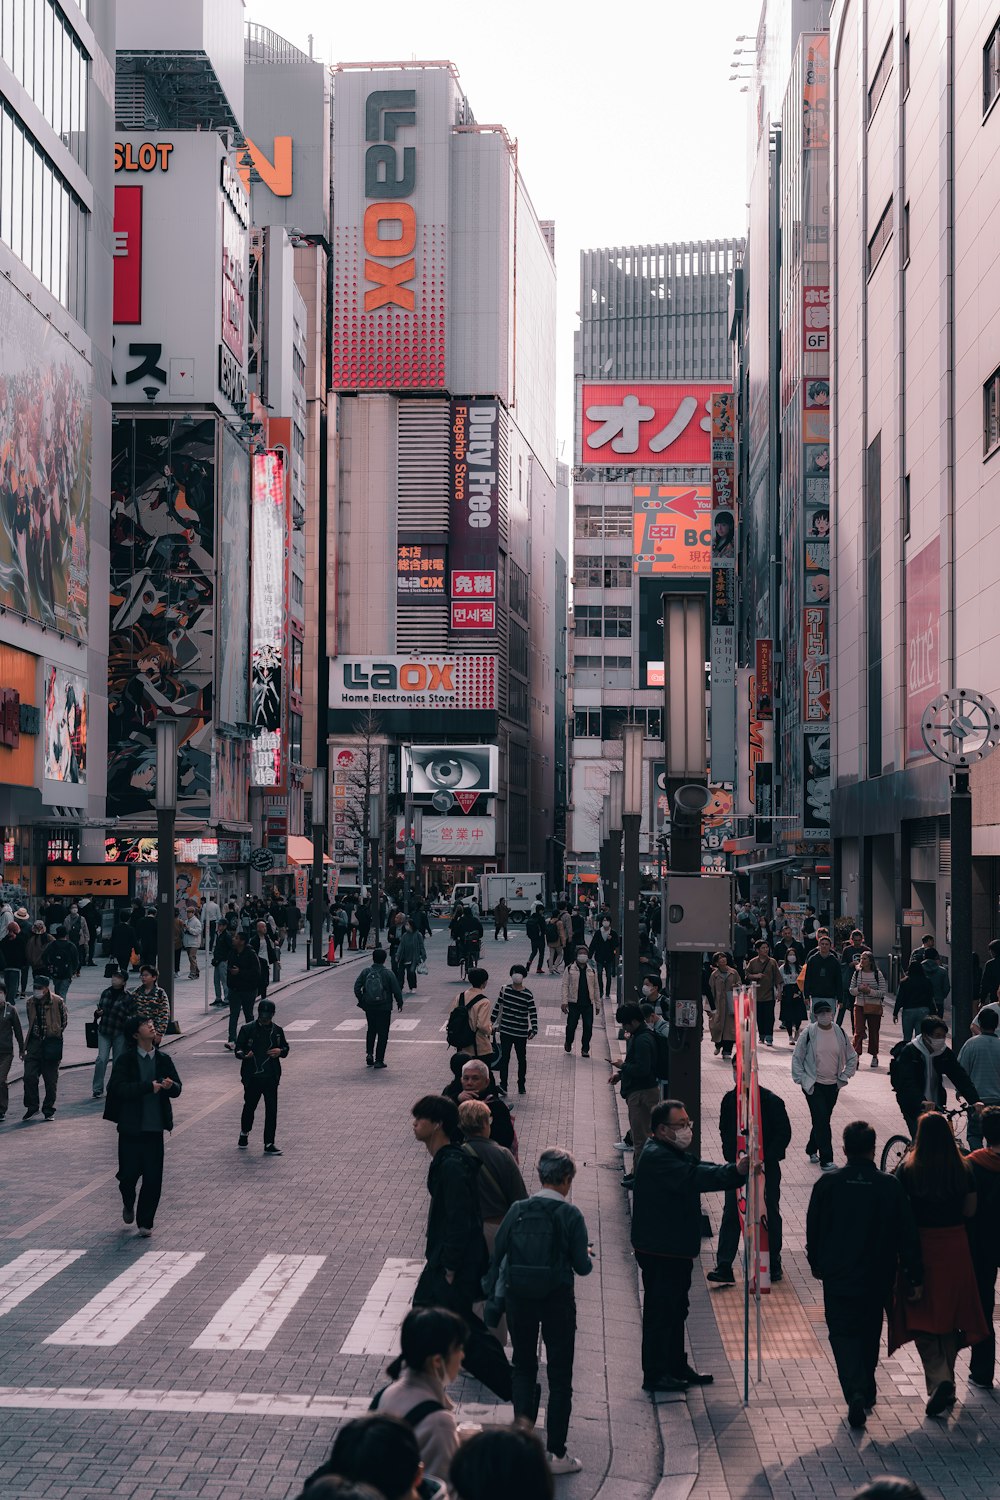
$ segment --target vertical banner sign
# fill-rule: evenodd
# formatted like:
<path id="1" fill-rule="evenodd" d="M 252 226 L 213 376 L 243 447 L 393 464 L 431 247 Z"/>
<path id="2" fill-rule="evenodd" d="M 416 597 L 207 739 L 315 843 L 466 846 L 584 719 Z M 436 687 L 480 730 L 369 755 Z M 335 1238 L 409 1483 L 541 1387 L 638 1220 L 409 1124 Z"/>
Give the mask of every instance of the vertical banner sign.
<path id="1" fill-rule="evenodd" d="M 773 642 L 769 639 L 757 639 L 755 655 L 756 663 L 756 717 L 762 721 L 773 721 Z"/>
<path id="2" fill-rule="evenodd" d="M 114 204 L 113 323 L 118 324 L 140 324 L 142 320 L 141 306 L 142 296 L 142 217 L 143 187 L 136 185 L 116 185 L 114 189 Z"/>
<path id="3" fill-rule="evenodd" d="M 906 710 L 906 760 L 925 758 L 928 752 L 923 742 L 921 727 L 924 711 L 941 690 L 940 655 L 939 651 L 941 603 L 940 572 L 940 536 L 936 537 L 906 563 L 906 619 L 907 661 Z"/>
<path id="4" fill-rule="evenodd" d="M 761 1344 L 760 1297 L 770 1292 L 769 1247 L 766 1220 L 763 1210 L 763 1142 L 762 1138 L 755 1008 L 755 987 L 740 986 L 734 993 L 736 1032 L 735 1060 L 736 1064 L 737 1158 L 745 1154 L 750 1160 L 750 1171 L 745 1186 L 737 1191 L 737 1204 L 744 1241 L 745 1302 L 744 1399 L 749 1395 L 749 1297 L 753 1295 L 756 1305 L 756 1332 L 758 1379 L 761 1375 Z"/>
<path id="5" fill-rule="evenodd" d="M 255 731 L 251 767 L 251 786 L 276 788 L 283 784 L 282 738 L 284 621 L 285 474 L 281 453 L 271 450 L 253 457 L 252 520 L 251 699 L 251 721 Z"/>
<path id="6" fill-rule="evenodd" d="M 499 528 L 499 468 L 500 406 L 495 400 L 453 400 L 450 405 L 450 488 L 449 585 L 452 631 L 471 630 L 481 634 L 495 631 Z"/>
<path id="7" fill-rule="evenodd" d="M 735 395 L 729 391 L 714 394 L 711 399 L 712 516 L 710 602 L 711 714 L 710 754 L 711 778 L 714 782 L 733 783 L 736 772 L 735 676 L 736 666 L 736 559 L 737 549 L 734 477 L 735 471 Z"/>

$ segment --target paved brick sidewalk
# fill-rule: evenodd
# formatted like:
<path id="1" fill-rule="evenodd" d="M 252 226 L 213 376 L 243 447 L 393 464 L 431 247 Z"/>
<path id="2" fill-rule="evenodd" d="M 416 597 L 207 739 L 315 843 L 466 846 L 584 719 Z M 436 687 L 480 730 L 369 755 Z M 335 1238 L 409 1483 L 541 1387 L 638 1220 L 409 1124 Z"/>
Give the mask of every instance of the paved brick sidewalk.
<path id="1" fill-rule="evenodd" d="M 260 1121 L 248 1152 L 236 1150 L 241 1094 L 237 1064 L 223 1049 L 223 1014 L 171 1047 L 184 1084 L 166 1157 L 164 1197 L 149 1243 L 122 1227 L 115 1171 L 115 1134 L 91 1096 L 87 1068 L 66 1069 L 60 1080 L 60 1108 L 54 1123 L 7 1124 L 3 1129 L 4 1187 L 0 1205 L 0 1500 L 174 1500 L 287 1500 L 326 1455 L 338 1419 L 364 1407 L 384 1380 L 384 1355 L 343 1353 L 343 1346 L 387 1261 L 420 1260 L 426 1222 L 428 1157 L 412 1140 L 409 1108 L 417 1096 L 449 1078 L 442 1026 L 458 987 L 443 965 L 445 936 L 434 935 L 430 971 L 391 1033 L 386 1072 L 367 1071 L 351 987 L 357 967 L 304 977 L 278 996 L 278 1017 L 293 1044 L 280 1095 L 278 1141 L 287 1153 L 279 1160 L 261 1156 Z M 528 1095 L 515 1103 L 525 1176 L 542 1148 L 559 1141 L 576 1150 L 581 1165 L 576 1191 L 598 1251 L 595 1273 L 578 1285 L 579 1349 L 571 1447 L 584 1460 L 584 1473 L 558 1482 L 558 1494 L 577 1500 L 647 1500 L 662 1470 L 654 1410 L 634 1390 L 638 1307 L 615 1163 L 607 1146 L 615 1126 L 603 1059 L 568 1058 L 546 1027 L 559 1027 L 557 980 L 534 979 L 543 1033 L 529 1051 Z M 305 1288 L 276 1308 L 271 1324 L 248 1335 L 241 1289 L 266 1261 L 288 1267 L 312 1256 Z M 496 1402 L 473 1381 L 462 1380 L 455 1390 L 464 1407 L 496 1415 Z M 501 977 L 523 946 L 513 940 L 484 961 Z M 234 1297 L 236 1337 L 228 1343 L 213 1332 Z M 47 1281 L 45 1252 L 70 1252 Z M 108 1286 L 135 1274 L 129 1300 Z"/>

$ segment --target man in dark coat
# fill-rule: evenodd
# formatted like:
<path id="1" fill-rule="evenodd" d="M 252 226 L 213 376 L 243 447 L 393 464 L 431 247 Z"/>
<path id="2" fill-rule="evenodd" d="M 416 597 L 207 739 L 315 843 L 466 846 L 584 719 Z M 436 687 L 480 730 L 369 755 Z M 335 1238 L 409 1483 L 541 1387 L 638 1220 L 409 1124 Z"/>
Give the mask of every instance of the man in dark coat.
<path id="1" fill-rule="evenodd" d="M 759 1089 L 761 1117 L 761 1139 L 764 1167 L 764 1203 L 768 1239 L 770 1281 L 775 1282 L 782 1280 L 782 1222 L 780 1212 L 781 1165 L 791 1140 L 792 1132 L 786 1106 L 780 1096 L 761 1085 Z M 706 1277 L 710 1281 L 723 1285 L 734 1283 L 733 1264 L 739 1247 L 740 1233 L 736 1190 L 726 1192 L 723 1216 L 718 1238 L 717 1265 Z M 724 1157 L 727 1162 L 735 1163 L 737 1159 L 737 1092 L 735 1087 L 723 1096 L 720 1109 L 719 1128 Z"/>
<path id="2" fill-rule="evenodd" d="M 289 1048 L 283 1029 L 274 1023 L 275 1003 L 263 998 L 259 1003 L 256 1021 L 241 1028 L 236 1042 L 235 1055 L 241 1062 L 241 1077 L 244 1089 L 244 1102 L 238 1148 L 246 1148 L 253 1125 L 257 1103 L 263 1098 L 265 1108 L 264 1127 L 264 1153 L 279 1156 L 283 1154 L 275 1144 L 278 1088 L 281 1077 L 281 1059 L 288 1056 Z"/>
<path id="3" fill-rule="evenodd" d="M 890 1081 L 911 1137 L 915 1137 L 919 1115 L 931 1109 L 942 1109 L 947 1105 L 944 1077 L 951 1081 L 957 1093 L 969 1104 L 979 1104 L 979 1095 L 972 1080 L 951 1048 L 947 1046 L 948 1026 L 940 1016 L 928 1015 L 921 1023 L 919 1039 L 893 1047 L 890 1068 Z"/>
<path id="4" fill-rule="evenodd" d="M 238 1018 L 241 1010 L 246 1024 L 252 1020 L 253 1004 L 261 985 L 261 965 L 258 956 L 248 944 L 242 931 L 233 935 L 232 949 L 227 962 L 227 978 L 230 1015 L 228 1037 L 226 1044 L 227 1050 L 235 1050 Z"/>
<path id="5" fill-rule="evenodd" d="M 648 1392 L 685 1390 L 691 1384 L 709 1384 L 714 1377 L 694 1371 L 685 1354 L 685 1327 L 694 1259 L 701 1253 L 701 1193 L 737 1188 L 749 1174 L 749 1159 L 745 1156 L 732 1165 L 716 1166 L 697 1160 L 689 1151 L 693 1133 L 686 1106 L 679 1100 L 664 1100 L 652 1110 L 651 1134 L 635 1163 L 631 1242 L 642 1272 L 644 1292 L 642 1346 L 643 1388 Z"/>
<path id="6" fill-rule="evenodd" d="M 171 1057 L 155 1045 L 156 1029 L 151 1019 L 134 1016 L 126 1024 L 127 1047 L 114 1064 L 103 1116 L 118 1126 L 118 1179 L 123 1202 L 123 1223 L 136 1223 L 139 1235 L 147 1239 L 152 1233 L 155 1215 L 161 1195 L 164 1152 L 164 1132 L 173 1128 L 171 1099 L 180 1095 L 182 1085 Z M 142 1183 L 136 1205 L 136 1191 L 140 1178 Z"/>

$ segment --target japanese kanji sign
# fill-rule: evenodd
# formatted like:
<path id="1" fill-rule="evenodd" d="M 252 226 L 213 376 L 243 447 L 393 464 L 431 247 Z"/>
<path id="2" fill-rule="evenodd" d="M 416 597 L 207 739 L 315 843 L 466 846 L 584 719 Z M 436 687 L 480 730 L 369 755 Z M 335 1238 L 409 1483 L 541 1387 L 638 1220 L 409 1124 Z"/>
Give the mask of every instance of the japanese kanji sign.
<path id="1" fill-rule="evenodd" d="M 494 856 L 496 844 L 496 821 L 493 817 L 452 815 L 440 817 L 429 816 L 425 813 L 422 820 L 422 836 L 421 849 L 422 857 L 444 856 L 466 860 L 474 860 Z M 403 851 L 405 836 L 404 817 L 396 815 L 396 849 Z"/>
<path id="2" fill-rule="evenodd" d="M 711 397 L 721 387 L 708 384 L 659 383 L 638 385 L 618 384 L 584 384 L 582 395 L 582 444 L 579 462 L 586 465 L 708 464 L 711 457 Z"/>
<path id="3" fill-rule="evenodd" d="M 711 534 L 709 525 L 710 491 L 706 485 L 646 485 L 633 486 L 633 509 L 634 532 L 633 571 L 644 576 L 663 574 L 707 575 L 711 564 Z"/>
<path id="4" fill-rule="evenodd" d="M 408 602 L 441 599 L 446 598 L 446 546 L 442 544 L 414 544 L 400 543 L 397 547 L 397 597 L 400 602 Z"/>
<path id="5" fill-rule="evenodd" d="M 829 351 L 830 311 L 830 290 L 828 286 L 808 285 L 803 287 L 803 351 L 809 353 L 824 353 Z"/>

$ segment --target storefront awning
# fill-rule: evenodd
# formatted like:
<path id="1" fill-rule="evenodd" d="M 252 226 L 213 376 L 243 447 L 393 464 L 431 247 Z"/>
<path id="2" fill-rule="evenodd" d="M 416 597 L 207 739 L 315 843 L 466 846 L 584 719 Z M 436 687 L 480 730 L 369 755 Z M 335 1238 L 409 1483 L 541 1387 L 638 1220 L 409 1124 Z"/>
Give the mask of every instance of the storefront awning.
<path id="1" fill-rule="evenodd" d="M 755 863 L 742 863 L 735 866 L 736 874 L 748 874 L 771 871 L 786 867 L 796 862 L 793 857 L 783 857 Z"/>
<path id="2" fill-rule="evenodd" d="M 289 835 L 287 839 L 287 857 L 289 862 L 305 867 L 311 867 L 313 862 L 314 848 L 311 840 L 303 836 Z M 331 866 L 334 862 L 324 853 L 322 862 L 326 866 Z"/>

